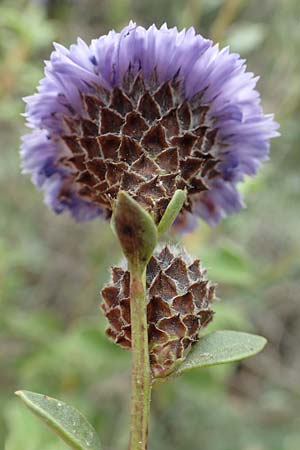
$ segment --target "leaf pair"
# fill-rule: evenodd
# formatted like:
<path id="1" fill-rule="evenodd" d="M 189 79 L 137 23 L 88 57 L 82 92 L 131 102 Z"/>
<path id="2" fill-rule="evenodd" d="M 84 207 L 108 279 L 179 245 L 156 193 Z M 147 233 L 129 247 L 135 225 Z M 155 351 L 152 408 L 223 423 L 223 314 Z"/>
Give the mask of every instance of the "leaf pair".
<path id="1" fill-rule="evenodd" d="M 94 429 L 79 411 L 62 402 L 44 395 L 26 391 L 15 392 L 28 408 L 60 436 L 72 449 L 79 450 L 102 450 L 100 441 Z M 191 369 L 217 365 L 240 360 L 254 355 L 262 350 L 266 344 L 266 339 L 260 336 L 234 331 L 216 331 L 201 338 L 198 343 L 188 355 L 185 361 L 168 377 L 162 381 L 167 381 L 183 374 Z"/>
<path id="2" fill-rule="evenodd" d="M 177 190 L 167 208 L 158 226 L 156 226 L 154 221 L 150 214 L 124 191 L 119 193 L 114 212 L 112 224 L 121 244 L 123 252 L 131 266 L 137 266 L 144 270 L 157 244 L 158 237 L 169 230 L 179 213 L 186 199 L 186 193 L 182 190 Z"/>

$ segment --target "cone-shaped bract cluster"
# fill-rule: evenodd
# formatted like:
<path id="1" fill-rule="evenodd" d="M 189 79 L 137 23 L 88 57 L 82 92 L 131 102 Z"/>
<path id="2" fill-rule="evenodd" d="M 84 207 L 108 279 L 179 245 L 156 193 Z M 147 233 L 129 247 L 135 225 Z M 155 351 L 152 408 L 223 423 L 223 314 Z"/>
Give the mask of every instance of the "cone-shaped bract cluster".
<path id="1" fill-rule="evenodd" d="M 176 77 L 168 82 L 160 83 L 155 71 L 147 83 L 140 71 L 134 77 L 129 68 L 123 79 L 122 87 L 115 87 L 110 93 L 103 88 L 96 90 L 95 95 L 83 95 L 84 112 L 80 118 L 65 118 L 66 132 L 62 137 L 67 149 L 66 155 L 61 162 L 71 167 L 79 195 L 84 199 L 102 207 L 110 217 L 117 194 L 122 190 L 127 192 L 146 209 L 153 214 L 155 222 L 159 222 L 176 189 L 187 189 L 188 200 L 184 206 L 185 210 L 192 211 L 193 196 L 208 189 L 206 183 L 219 174 L 215 167 L 218 161 L 213 155 L 216 130 L 210 127 L 206 117 L 208 107 L 201 102 L 201 97 L 196 95 L 189 101 L 184 100 L 182 80 Z"/>
<path id="2" fill-rule="evenodd" d="M 211 304 L 214 298 L 215 287 L 205 277 L 205 271 L 202 267 L 199 260 L 192 261 L 186 253 L 178 248 L 165 246 L 153 255 L 147 267 L 146 279 L 147 293 L 147 312 L 150 361 L 153 376 L 157 378 L 166 376 L 173 371 L 178 364 L 182 362 L 193 344 L 198 340 L 199 330 L 204 327 L 212 320 L 213 314 Z M 103 300 L 101 308 L 110 323 L 106 334 L 122 347 L 131 348 L 130 301 L 130 273 L 121 267 L 113 267 L 112 272 L 112 280 L 102 291 Z"/>

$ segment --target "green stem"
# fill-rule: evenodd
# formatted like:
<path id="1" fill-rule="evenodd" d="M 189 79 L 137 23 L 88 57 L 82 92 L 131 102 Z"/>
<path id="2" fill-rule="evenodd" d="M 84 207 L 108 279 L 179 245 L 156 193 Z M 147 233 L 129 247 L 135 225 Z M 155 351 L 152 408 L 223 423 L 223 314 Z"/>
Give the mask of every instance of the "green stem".
<path id="1" fill-rule="evenodd" d="M 130 439 L 129 450 L 146 450 L 148 441 L 148 430 L 150 411 L 151 385 L 151 377 L 148 344 L 147 313 L 146 296 L 146 280 L 145 271 L 141 271 L 139 265 L 130 264 L 130 275 L 131 279 L 130 284 L 131 312 L 131 331 L 132 335 L 131 339 L 132 347 L 132 382 Z"/>

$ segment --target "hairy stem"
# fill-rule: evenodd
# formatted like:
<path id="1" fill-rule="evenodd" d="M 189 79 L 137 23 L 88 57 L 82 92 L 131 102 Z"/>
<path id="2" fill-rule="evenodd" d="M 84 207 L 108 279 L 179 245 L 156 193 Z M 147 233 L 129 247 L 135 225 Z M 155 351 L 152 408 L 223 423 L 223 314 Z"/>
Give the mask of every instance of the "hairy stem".
<path id="1" fill-rule="evenodd" d="M 131 309 L 131 329 L 132 335 L 131 339 L 132 347 L 132 382 L 130 439 L 129 450 L 146 450 L 148 441 L 148 429 L 150 410 L 151 386 L 151 378 L 149 357 L 148 344 L 147 316 L 146 293 L 146 282 L 145 271 L 141 271 L 139 265 L 130 264 L 130 274 L 131 278 L 130 285 Z"/>

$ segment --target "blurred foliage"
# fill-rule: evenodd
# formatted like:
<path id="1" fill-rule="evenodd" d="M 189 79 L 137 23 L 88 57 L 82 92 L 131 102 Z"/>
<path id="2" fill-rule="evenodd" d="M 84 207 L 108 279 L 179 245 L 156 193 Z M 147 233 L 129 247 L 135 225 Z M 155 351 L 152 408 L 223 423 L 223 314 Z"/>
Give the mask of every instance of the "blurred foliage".
<path id="1" fill-rule="evenodd" d="M 0 111 L 1 155 L 0 178 L 1 198 L 0 233 L 0 444 L 7 450 L 62 450 L 67 448 L 12 398 L 14 390 L 24 388 L 61 398 L 83 411 L 99 431 L 106 449 L 121 450 L 126 448 L 128 435 L 129 380 L 130 354 L 116 347 L 104 337 L 105 322 L 98 309 L 100 288 L 108 277 L 108 267 L 119 260 L 120 251 L 107 224 L 97 221 L 83 226 L 75 224 L 69 217 L 55 216 L 44 206 L 40 195 L 27 178 L 20 175 L 18 154 L 19 138 L 24 132 L 22 96 L 31 94 L 42 75 L 43 60 L 48 58 L 53 39 L 69 46 L 78 35 L 87 40 L 100 35 L 113 27 L 121 28 L 131 17 L 144 25 L 167 22 L 180 27 L 194 25 L 198 31 L 247 56 L 249 69 L 261 75 L 259 86 L 266 112 L 274 111 L 281 124 L 282 137 L 273 142 L 271 160 L 255 180 L 248 180 L 241 188 L 246 197 L 247 209 L 225 221 L 212 231 L 202 223 L 196 232 L 185 238 L 185 244 L 192 253 L 201 257 L 212 279 L 219 283 L 215 320 L 209 329 L 229 328 L 259 333 L 266 336 L 270 343 L 262 354 L 245 362 L 191 373 L 172 384 L 156 388 L 153 399 L 151 449 L 228 450 L 294 450 L 300 447 L 299 349 L 300 329 L 300 245 L 299 234 L 300 180 L 299 123 L 300 101 L 300 31 L 299 27 L 300 5 L 299 0 L 185 0 L 1 0 L 0 5 Z"/>

